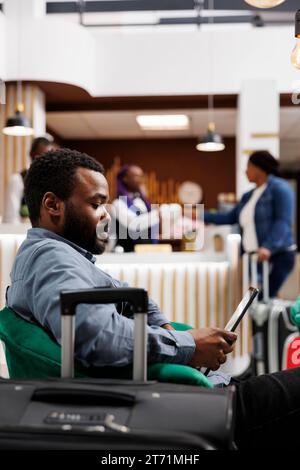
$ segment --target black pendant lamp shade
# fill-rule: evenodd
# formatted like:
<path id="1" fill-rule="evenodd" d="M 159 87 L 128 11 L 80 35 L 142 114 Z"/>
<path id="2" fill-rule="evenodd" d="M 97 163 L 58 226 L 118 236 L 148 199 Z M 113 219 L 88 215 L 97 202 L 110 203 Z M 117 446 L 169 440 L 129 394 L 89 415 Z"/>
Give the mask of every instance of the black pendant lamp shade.
<path id="1" fill-rule="evenodd" d="M 3 130 L 3 133 L 10 136 L 31 136 L 34 132 L 28 119 L 23 113 L 24 111 L 24 107 L 21 103 L 17 107 L 15 114 L 7 119 L 6 125 Z"/>
<path id="2" fill-rule="evenodd" d="M 204 136 L 200 138 L 196 146 L 196 149 L 200 151 L 213 152 L 217 151 L 221 151 L 225 149 L 225 145 L 221 136 L 215 132 L 215 124 L 211 121 L 208 126 L 208 128 L 207 132 Z"/>

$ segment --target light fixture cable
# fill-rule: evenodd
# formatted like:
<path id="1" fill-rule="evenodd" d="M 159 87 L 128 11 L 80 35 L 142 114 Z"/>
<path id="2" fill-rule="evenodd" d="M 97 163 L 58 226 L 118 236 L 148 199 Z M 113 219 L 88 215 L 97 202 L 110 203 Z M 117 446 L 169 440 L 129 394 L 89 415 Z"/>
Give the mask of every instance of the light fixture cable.
<path id="1" fill-rule="evenodd" d="M 211 126 L 214 121 L 214 96 L 213 92 L 208 94 L 208 118 L 209 126 Z M 214 88 L 214 59 L 215 55 L 214 46 L 214 37 L 212 38 L 211 51 L 211 77 L 210 84 L 211 82 L 212 91 Z M 211 25 L 215 24 L 214 23 L 214 18 L 211 12 L 214 12 L 214 0 L 209 0 L 209 9 L 210 13 L 208 19 L 208 23 Z"/>
<path id="2" fill-rule="evenodd" d="M 209 85 L 213 91 L 208 91 L 208 111 L 207 109 L 208 117 L 208 126 L 206 135 L 200 138 L 195 148 L 200 151 L 211 152 L 220 151 L 224 150 L 225 146 L 223 140 L 221 136 L 215 132 L 214 111 L 214 61 L 215 53 L 214 36 L 212 33 L 212 38 L 209 50 L 209 55 L 211 63 L 209 70 Z M 214 0 L 209 0 L 208 5 L 208 9 L 209 13 L 208 18 L 208 24 L 213 26 L 214 22 Z"/>
<path id="3" fill-rule="evenodd" d="M 85 0 L 78 0 L 77 5 L 78 3 L 79 20 L 79 22 L 81 26 L 85 26 L 84 23 L 84 18 L 83 16 L 85 12 L 86 7 L 85 2 L 86 4 Z"/>
<path id="4" fill-rule="evenodd" d="M 24 105 L 23 101 L 22 84 L 20 78 L 21 74 L 20 55 L 21 45 L 21 41 L 22 37 L 21 36 L 22 32 L 21 11 L 25 4 L 21 4 L 21 5 L 18 9 L 17 33 L 17 88 L 16 92 L 17 104 L 16 110 L 23 114 L 25 106 Z"/>

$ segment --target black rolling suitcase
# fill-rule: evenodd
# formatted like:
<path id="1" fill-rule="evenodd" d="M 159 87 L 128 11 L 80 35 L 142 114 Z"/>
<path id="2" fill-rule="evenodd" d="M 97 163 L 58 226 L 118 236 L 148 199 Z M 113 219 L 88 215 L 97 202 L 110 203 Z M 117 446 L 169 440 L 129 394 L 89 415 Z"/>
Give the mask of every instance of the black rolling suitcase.
<path id="1" fill-rule="evenodd" d="M 200 387 L 151 382 L 146 381 L 147 364 L 146 360 L 147 342 L 146 328 L 148 299 L 146 291 L 142 289 L 100 289 L 61 292 L 62 332 L 62 379 L 27 381 L 2 380 L 0 388 L 0 449 L 93 450 L 129 450 L 168 449 L 172 450 L 185 449 L 234 449 L 233 438 L 234 412 L 234 387 L 210 390 Z M 135 320 L 134 381 L 101 379 L 73 379 L 74 333 L 74 318 L 76 307 L 79 303 L 116 303 L 120 301 L 130 302 L 133 306 Z"/>

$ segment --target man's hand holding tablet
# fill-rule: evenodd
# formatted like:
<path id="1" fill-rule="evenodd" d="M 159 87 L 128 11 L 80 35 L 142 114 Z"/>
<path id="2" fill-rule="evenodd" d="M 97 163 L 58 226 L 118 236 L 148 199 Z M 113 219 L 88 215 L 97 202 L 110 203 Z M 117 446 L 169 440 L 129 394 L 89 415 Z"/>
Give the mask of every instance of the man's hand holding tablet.
<path id="1" fill-rule="evenodd" d="M 233 351 L 233 345 L 237 338 L 236 333 L 229 332 L 218 328 L 203 328 L 196 330 L 188 330 L 195 340 L 196 348 L 192 359 L 189 365 L 196 368 L 204 367 L 208 367 L 213 370 L 217 370 L 220 366 L 222 364 L 226 362 L 226 355 Z"/>
<path id="2" fill-rule="evenodd" d="M 189 365 L 193 367 L 207 367 L 205 374 L 207 376 L 210 370 L 217 370 L 222 364 L 226 362 L 226 355 L 233 351 L 233 345 L 237 338 L 237 334 L 234 332 L 258 293 L 258 289 L 250 287 L 227 324 L 224 330 L 217 328 L 205 328 L 197 330 L 188 330 L 195 340 L 196 348 L 193 357 Z"/>

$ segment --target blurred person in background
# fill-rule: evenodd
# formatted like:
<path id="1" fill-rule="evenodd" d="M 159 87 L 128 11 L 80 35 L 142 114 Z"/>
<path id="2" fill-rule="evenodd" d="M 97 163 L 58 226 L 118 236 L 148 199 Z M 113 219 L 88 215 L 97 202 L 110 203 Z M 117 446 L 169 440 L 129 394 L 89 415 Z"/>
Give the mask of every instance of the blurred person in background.
<path id="1" fill-rule="evenodd" d="M 219 225 L 226 224 L 239 224 L 242 236 L 242 244 L 244 252 L 250 253 L 257 252 L 259 262 L 270 261 L 271 269 L 269 279 L 270 298 L 274 298 L 277 294 L 286 279 L 293 269 L 295 262 L 295 257 L 297 248 L 294 242 L 292 231 L 293 220 L 294 216 L 295 198 L 293 190 L 285 180 L 279 177 L 279 162 L 267 151 L 256 151 L 250 156 L 247 167 L 246 174 L 250 183 L 255 183 L 255 188 L 245 193 L 238 204 L 230 211 L 226 213 L 211 213 L 205 210 L 204 217 L 205 222 Z"/>
<path id="2" fill-rule="evenodd" d="M 135 165 L 124 165 L 117 174 L 117 197 L 113 202 L 113 212 L 112 217 L 115 224 L 116 238 L 116 244 L 126 252 L 134 251 L 135 244 L 149 244 L 158 242 L 159 222 L 159 210 L 151 210 L 151 204 L 145 193 L 144 186 L 144 173 L 142 169 Z"/>
<path id="3" fill-rule="evenodd" d="M 4 223 L 8 223 L 17 224 L 25 222 L 28 220 L 28 209 L 24 197 L 24 182 L 28 169 L 24 169 L 19 173 L 15 173 L 11 175 L 6 193 L 5 202 L 4 213 L 2 221 Z M 30 151 L 30 156 L 31 162 L 41 154 L 54 149 L 55 145 L 51 140 L 45 137 L 38 137 L 33 140 Z"/>

